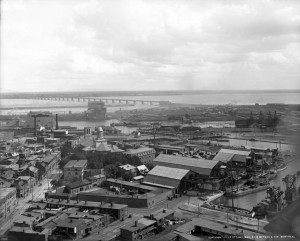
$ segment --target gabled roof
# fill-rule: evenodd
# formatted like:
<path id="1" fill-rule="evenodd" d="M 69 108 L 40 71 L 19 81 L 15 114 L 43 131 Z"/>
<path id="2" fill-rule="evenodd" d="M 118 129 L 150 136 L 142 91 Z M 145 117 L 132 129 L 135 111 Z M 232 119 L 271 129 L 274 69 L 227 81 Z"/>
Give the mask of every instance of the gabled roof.
<path id="1" fill-rule="evenodd" d="M 177 156 L 172 155 L 160 154 L 159 156 L 155 158 L 153 162 L 157 165 L 170 167 L 183 169 L 190 170 L 197 173 L 201 175 L 210 175 L 211 171 L 218 162 L 213 160 L 208 160 L 201 158 L 199 159 L 187 157 Z"/>
<path id="2" fill-rule="evenodd" d="M 189 170 L 184 169 L 174 168 L 162 166 L 157 165 L 151 170 L 150 171 L 147 176 L 149 175 L 149 176 L 153 175 L 154 176 L 159 176 L 174 179 L 180 180 L 186 175 L 189 173 Z"/>
<path id="3" fill-rule="evenodd" d="M 238 162 L 246 162 L 246 157 L 250 155 L 251 151 L 234 150 L 228 149 L 221 149 L 218 153 L 213 159 L 215 161 L 219 161 L 225 163 L 232 160 Z"/>

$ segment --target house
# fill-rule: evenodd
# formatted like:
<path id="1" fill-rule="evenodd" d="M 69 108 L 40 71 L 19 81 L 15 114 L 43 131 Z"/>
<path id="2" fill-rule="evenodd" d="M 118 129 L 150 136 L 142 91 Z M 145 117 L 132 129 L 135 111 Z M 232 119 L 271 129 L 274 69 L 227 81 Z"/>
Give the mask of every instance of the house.
<path id="1" fill-rule="evenodd" d="M 98 186 L 102 184 L 101 183 L 105 180 L 106 180 L 106 176 L 103 174 L 99 174 L 88 178 L 91 182 L 93 187 L 94 186 Z"/>
<path id="2" fill-rule="evenodd" d="M 39 162 L 44 163 L 47 165 L 46 169 L 46 173 L 50 172 L 56 168 L 57 168 L 58 164 L 61 159 L 61 155 L 60 151 L 57 151 L 52 153 L 48 155 L 47 155 L 40 160 L 39 161 Z"/>
<path id="3" fill-rule="evenodd" d="M 84 180 L 82 181 L 80 181 L 72 182 L 68 184 L 66 184 L 65 189 L 65 193 L 74 194 L 79 193 L 79 192 L 88 190 L 92 188 L 92 183 L 90 181 Z"/>
<path id="4" fill-rule="evenodd" d="M 136 176 L 137 172 L 137 168 L 136 167 L 129 164 L 127 164 L 125 165 L 120 166 L 118 167 L 122 169 L 126 172 L 130 172 L 134 175 L 132 176 Z"/>
<path id="5" fill-rule="evenodd" d="M 27 169 L 29 169 L 29 175 L 35 179 L 36 181 L 39 180 L 38 170 L 39 169 L 33 166 L 31 166 Z"/>
<path id="6" fill-rule="evenodd" d="M 17 205 L 17 203 L 16 196 L 17 192 L 16 188 L 0 188 L 0 219 L 8 217 L 11 212 L 13 212 Z"/>
<path id="7" fill-rule="evenodd" d="M 137 166 L 137 168 L 140 174 L 145 175 L 149 172 L 149 169 L 144 165 L 139 165 L 141 166 Z"/>
<path id="8" fill-rule="evenodd" d="M 83 179 L 84 170 L 86 169 L 87 164 L 87 160 L 71 160 L 63 167 L 64 179 L 66 181 L 75 181 L 77 180 L 82 181 Z"/>
<path id="9" fill-rule="evenodd" d="M 26 181 L 28 184 L 30 189 L 33 190 L 34 186 L 36 186 L 37 183 L 35 178 L 30 176 L 20 176 L 19 175 L 18 180 Z"/>
<path id="10" fill-rule="evenodd" d="M 128 224 L 120 228 L 120 235 L 123 240 L 130 241 L 136 240 L 143 236 L 144 235 L 154 230 L 155 229 L 156 221 L 154 220 L 150 220 L 146 218 L 142 218 L 132 223 Z"/>

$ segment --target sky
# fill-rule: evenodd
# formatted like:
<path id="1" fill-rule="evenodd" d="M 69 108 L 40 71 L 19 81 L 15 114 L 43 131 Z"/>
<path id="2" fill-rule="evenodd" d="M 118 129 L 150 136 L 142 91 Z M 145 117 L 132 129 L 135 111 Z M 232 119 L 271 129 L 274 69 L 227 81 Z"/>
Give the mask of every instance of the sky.
<path id="1" fill-rule="evenodd" d="M 1 0 L 1 92 L 68 91 L 145 90 L 211 90 L 300 89 L 300 0 L 237 0 L 135 0 Z"/>

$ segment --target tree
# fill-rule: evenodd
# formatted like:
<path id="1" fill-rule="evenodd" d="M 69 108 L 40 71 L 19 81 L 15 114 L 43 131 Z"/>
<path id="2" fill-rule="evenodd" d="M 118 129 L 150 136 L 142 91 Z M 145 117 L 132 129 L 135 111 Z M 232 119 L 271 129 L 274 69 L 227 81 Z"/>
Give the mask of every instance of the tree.
<path id="1" fill-rule="evenodd" d="M 104 169 L 105 173 L 107 178 L 117 178 L 118 169 L 116 165 L 111 164 L 104 167 Z"/>
<path id="2" fill-rule="evenodd" d="M 144 165 L 148 168 L 149 171 L 155 167 L 155 164 L 153 162 L 149 162 Z"/>
<path id="3" fill-rule="evenodd" d="M 71 154 L 74 150 L 71 145 L 71 142 L 65 142 L 63 146 L 61 148 L 61 157 L 62 159 L 66 157 Z"/>
<path id="4" fill-rule="evenodd" d="M 123 176 L 123 179 L 126 181 L 131 181 L 133 178 L 134 177 L 132 172 L 125 172 Z"/>
<path id="5" fill-rule="evenodd" d="M 64 158 L 59 162 L 59 168 L 62 169 L 63 169 L 63 168 L 70 160 L 70 159 L 68 156 Z"/>
<path id="6" fill-rule="evenodd" d="M 78 151 L 76 151 L 70 156 L 70 160 L 86 160 L 86 158 L 85 154 Z"/>

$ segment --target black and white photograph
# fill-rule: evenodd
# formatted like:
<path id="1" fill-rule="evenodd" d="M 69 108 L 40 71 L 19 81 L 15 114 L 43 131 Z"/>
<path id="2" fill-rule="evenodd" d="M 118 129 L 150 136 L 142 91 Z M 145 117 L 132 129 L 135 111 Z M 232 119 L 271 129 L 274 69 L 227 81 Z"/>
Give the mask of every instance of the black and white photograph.
<path id="1" fill-rule="evenodd" d="M 300 241 L 300 0 L 0 0 L 0 241 L 231 241 Z"/>

